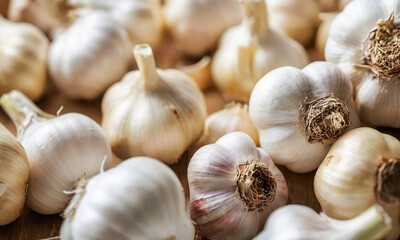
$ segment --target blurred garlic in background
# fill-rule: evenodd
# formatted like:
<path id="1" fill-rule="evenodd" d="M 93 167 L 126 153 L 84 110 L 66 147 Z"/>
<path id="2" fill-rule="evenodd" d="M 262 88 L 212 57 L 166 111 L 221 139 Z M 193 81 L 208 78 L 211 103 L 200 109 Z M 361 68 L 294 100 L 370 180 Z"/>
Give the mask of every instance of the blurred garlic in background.
<path id="1" fill-rule="evenodd" d="M 157 46 L 161 38 L 163 27 L 162 13 L 160 0 L 67 0 L 69 5 L 77 10 L 105 10 L 107 11 L 126 28 L 130 39 L 132 43 L 132 47 L 137 44 L 146 43 L 152 46 L 153 48 Z"/>
<path id="2" fill-rule="evenodd" d="M 67 5 L 67 0 L 10 0 L 9 6 L 8 17 L 11 20 L 17 22 L 28 22 L 34 25 L 51 37 L 56 30 L 64 25 L 68 22 L 68 18 L 67 13 L 69 9 Z"/>
<path id="3" fill-rule="evenodd" d="M 58 35 L 50 45 L 48 64 L 51 78 L 60 91 L 64 93 L 71 98 L 78 98 L 91 99 L 95 98 L 101 94 L 113 83 L 119 80 L 128 70 L 131 46 L 128 35 L 124 27 L 106 11 L 93 11 L 77 18 L 73 24 L 63 32 Z"/>
<path id="4" fill-rule="evenodd" d="M 230 27 L 240 23 L 242 17 L 241 16 L 240 7 L 237 0 L 167 0 L 164 9 L 165 23 L 167 28 L 184 52 L 190 55 L 197 56 L 201 56 L 215 48 L 222 33 Z"/>
<path id="5" fill-rule="evenodd" d="M 177 69 L 185 73 L 191 77 L 196 83 L 201 90 L 205 90 L 213 86 L 213 83 L 211 73 L 211 57 L 209 56 L 205 56 L 197 62 L 187 65 L 181 62 L 178 62 L 177 67 Z"/>
<path id="6" fill-rule="evenodd" d="M 220 41 L 218 49 L 214 56 L 212 64 L 212 74 L 214 82 L 218 88 L 224 94 L 225 98 L 242 101 L 248 101 L 252 90 L 257 81 L 268 72 L 276 68 L 288 65 L 303 68 L 309 61 L 307 53 L 303 47 L 295 41 L 269 28 L 269 24 L 266 4 L 264 0 L 243 0 L 241 1 L 244 18 L 242 24 L 231 28 L 225 32 Z"/>
<path id="7" fill-rule="evenodd" d="M 207 144 L 214 143 L 221 137 L 226 134 L 230 132 L 239 131 L 243 132 L 249 135 L 253 140 L 258 147 L 259 143 L 259 136 L 258 131 L 253 124 L 249 114 L 248 105 L 246 104 L 232 102 L 226 105 L 224 109 L 214 113 L 207 117 L 205 124 L 205 128 L 201 142 L 203 144 Z"/>
<path id="8" fill-rule="evenodd" d="M 271 28 L 279 32 L 283 33 L 292 38 L 300 43 L 305 46 L 310 46 L 313 42 L 317 28 L 319 24 L 319 20 L 318 16 L 319 12 L 319 8 L 315 0 L 266 0 L 268 7 L 268 11 L 270 23 Z"/>
<path id="9" fill-rule="evenodd" d="M 331 25 L 334 19 L 337 15 L 339 13 L 335 12 L 331 12 L 333 13 L 320 13 L 321 23 L 318 28 L 318 29 L 315 40 L 315 47 L 321 57 L 325 58 L 325 49 L 326 43 L 328 38 Z"/>
<path id="10" fill-rule="evenodd" d="M 8 92 L 14 89 L 20 90 L 33 100 L 38 100 L 42 95 L 44 91 L 47 79 L 47 57 L 49 45 L 49 41 L 43 33 L 33 25 L 26 23 L 15 23 L 7 20 L 0 16 L 0 94 Z"/>
<path id="11" fill-rule="evenodd" d="M 139 70 L 127 73 L 120 82 L 116 83 L 108 89 L 103 98 L 102 105 L 102 126 L 108 136 L 114 153 L 123 160 L 133 156 L 147 156 L 156 158 L 168 164 L 177 162 L 182 153 L 193 143 L 198 140 L 203 130 L 206 116 L 206 107 L 204 97 L 202 93 L 191 78 L 182 72 L 172 69 L 161 70 L 156 68 L 153 52 L 149 45 L 145 44 L 135 46 L 134 53 Z"/>

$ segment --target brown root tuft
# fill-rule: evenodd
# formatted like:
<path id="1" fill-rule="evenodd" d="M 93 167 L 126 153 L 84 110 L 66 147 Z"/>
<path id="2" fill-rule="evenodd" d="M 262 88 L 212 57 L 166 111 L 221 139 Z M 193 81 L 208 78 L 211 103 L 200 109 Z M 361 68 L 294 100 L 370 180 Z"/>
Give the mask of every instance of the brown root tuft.
<path id="1" fill-rule="evenodd" d="M 400 158 L 383 158 L 378 167 L 376 173 L 376 178 L 375 193 L 378 200 L 387 203 L 397 203 L 400 199 Z"/>

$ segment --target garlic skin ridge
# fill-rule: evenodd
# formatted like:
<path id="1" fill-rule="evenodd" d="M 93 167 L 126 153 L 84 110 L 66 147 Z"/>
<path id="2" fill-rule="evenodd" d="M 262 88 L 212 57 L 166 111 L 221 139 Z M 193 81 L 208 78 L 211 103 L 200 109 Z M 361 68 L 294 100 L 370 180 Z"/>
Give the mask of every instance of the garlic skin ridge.
<path id="1" fill-rule="evenodd" d="M 207 117 L 205 123 L 205 127 L 202 138 L 200 141 L 203 144 L 207 144 L 214 143 L 221 137 L 226 134 L 230 132 L 238 131 L 242 131 L 250 136 L 257 146 L 259 146 L 259 136 L 258 131 L 253 124 L 249 114 L 248 105 L 236 102 L 231 102 L 226 105 L 223 110 L 214 113 Z"/>
<path id="2" fill-rule="evenodd" d="M 308 172 L 317 168 L 327 153 L 332 142 L 344 132 L 359 126 L 360 124 L 352 99 L 352 84 L 344 74 L 334 64 L 323 62 L 313 62 L 302 70 L 292 67 L 283 67 L 273 70 L 262 78 L 255 87 L 250 98 L 249 107 L 250 116 L 260 135 L 260 145 L 270 156 L 276 164 L 284 165 L 293 172 L 300 173 Z"/>
<path id="3" fill-rule="evenodd" d="M 193 56 L 201 56 L 214 49 L 218 43 L 218 40 L 226 29 L 240 23 L 241 17 L 240 8 L 237 0 L 167 0 L 163 10 L 165 22 L 167 28 L 173 37 L 178 43 L 187 54 Z"/>
<path id="4" fill-rule="evenodd" d="M 147 157 L 136 157 L 126 160 L 117 166 L 88 180 L 87 185 L 76 191 L 80 194 L 75 196 L 64 214 L 65 218 L 61 228 L 61 239 L 72 240 L 84 239 L 88 240 L 101 239 L 129 239 L 146 240 L 150 239 L 159 240 L 170 239 L 185 240 L 194 238 L 194 227 L 185 208 L 185 198 L 182 186 L 178 178 L 172 170 L 158 160 Z"/>
<path id="5" fill-rule="evenodd" d="M 15 137 L 0 123 L 0 226 L 8 224 L 18 218 L 22 211 L 24 205 L 27 185 L 29 174 L 29 169 L 27 157 L 24 149 Z"/>
<path id="6" fill-rule="evenodd" d="M 338 65 L 353 82 L 355 102 L 361 120 L 371 126 L 383 126 L 400 128 L 400 84 L 399 77 L 397 73 L 399 54 L 391 49 L 393 47 L 397 49 L 396 41 L 398 41 L 399 21 L 398 13 L 400 12 L 400 1 L 396 0 L 391 1 L 387 0 L 379 1 L 370 0 L 362 1 L 356 0 L 350 2 L 343 11 L 335 19 L 332 24 L 325 50 L 326 60 Z M 382 34 L 380 42 L 384 45 L 389 46 L 389 48 L 377 45 L 370 39 L 376 30 L 386 32 L 385 28 L 395 29 L 392 35 Z M 374 73 L 373 69 L 380 68 L 379 65 L 383 66 L 383 70 L 393 71 L 394 75 L 390 76 Z M 366 51 L 367 46 L 373 46 L 377 47 L 377 56 Z M 375 64 L 363 61 L 369 59 L 368 55 L 376 60 Z M 389 18 L 394 10 L 394 23 Z M 380 21 L 380 29 L 376 24 Z M 385 70 L 385 66 L 390 68 Z"/>
<path id="7" fill-rule="evenodd" d="M 137 44 L 147 43 L 153 47 L 156 47 L 160 41 L 162 36 L 163 24 L 161 4 L 161 0 L 115 0 L 111 1 L 107 0 L 66 0 L 71 7 L 78 11 L 85 11 L 89 10 L 91 11 L 106 10 L 118 21 L 124 26 L 128 33 L 131 43 L 132 48 Z"/>
<path id="8" fill-rule="evenodd" d="M 261 230 L 268 216 L 273 210 L 286 204 L 288 199 L 287 185 L 283 175 L 268 156 L 263 149 L 257 148 L 251 138 L 243 132 L 232 132 L 223 136 L 214 144 L 207 145 L 199 149 L 190 160 L 188 170 L 188 179 L 190 194 L 191 217 L 195 223 L 196 228 L 201 235 L 210 239 L 222 239 L 239 240 L 251 239 Z"/>
<path id="9" fill-rule="evenodd" d="M 71 98 L 76 98 L 93 99 L 102 93 L 113 83 L 119 80 L 128 69 L 130 42 L 125 28 L 106 11 L 92 11 L 80 17 L 65 31 L 57 36 L 51 44 L 49 52 L 48 65 L 51 77 L 57 88 Z M 84 31 L 86 38 L 81 38 Z"/>
<path id="10" fill-rule="evenodd" d="M 316 240 L 324 239 L 327 240 L 340 240 L 344 239 L 361 240 L 365 240 L 380 239 L 386 235 L 391 230 L 391 218 L 380 205 L 375 204 L 354 218 L 347 220 L 337 220 L 329 218 L 323 213 L 318 214 L 308 207 L 300 205 L 292 204 L 280 208 L 273 212 L 266 223 L 264 230 L 252 240 L 303 240 L 301 239 Z"/>
<path id="11" fill-rule="evenodd" d="M 300 68 L 305 67 L 309 62 L 308 55 L 305 50 L 300 44 L 284 35 L 270 28 L 265 0 L 241 0 L 243 14 L 244 18 L 241 24 L 227 30 L 220 39 L 219 46 L 214 56 L 212 64 L 212 76 L 217 87 L 223 93 L 225 98 L 232 100 L 238 100 L 247 102 L 254 87 L 258 80 L 262 78 L 265 74 L 272 70 L 282 66 L 292 66 Z"/>
<path id="12" fill-rule="evenodd" d="M 111 160 L 111 151 L 110 146 L 102 129 L 96 122 L 82 114 L 74 113 L 65 114 L 57 117 L 43 112 L 37 106 L 21 93 L 17 91 L 13 91 L 3 95 L 0 100 L 1 106 L 17 127 L 18 138 L 25 150 L 28 158 L 30 175 L 29 176 L 27 197 L 26 202 L 27 206 L 36 212 L 43 214 L 52 214 L 62 212 L 66 206 L 71 196 L 62 192 L 74 189 L 74 182 L 85 175 L 88 177 L 98 174 L 104 158 Z"/>
<path id="13" fill-rule="evenodd" d="M 17 89 L 23 92 L 30 98 L 33 100 L 38 100 L 43 94 L 47 79 L 46 80 L 47 66 L 47 56 L 49 45 L 49 41 L 43 33 L 33 25 L 26 23 L 13 23 L 0 16 L 0 66 L 0 94 L 6 93 L 14 89 Z"/>
<path id="14" fill-rule="evenodd" d="M 102 105 L 102 126 L 111 144 L 114 153 L 123 160 L 133 156 L 149 156 L 170 164 L 177 162 L 182 153 L 201 136 L 206 116 L 206 108 L 204 96 L 190 77 L 179 71 L 172 69 L 162 70 L 156 68 L 153 54 L 149 44 L 136 45 L 134 52 L 135 58 L 140 71 L 132 71 L 126 74 L 122 80 L 116 83 L 108 89 L 103 98 Z"/>
<path id="15" fill-rule="evenodd" d="M 393 239 L 398 237 L 400 232 L 400 224 L 399 220 L 400 214 L 398 190 L 398 185 L 400 154 L 400 143 L 396 138 L 379 132 L 371 128 L 363 127 L 349 131 L 337 139 L 337 140 L 332 146 L 316 173 L 314 180 L 314 191 L 323 211 L 330 217 L 341 219 L 349 219 L 359 214 L 373 204 L 378 202 L 386 210 L 391 217 L 393 222 L 393 228 L 391 233 L 386 239 Z"/>

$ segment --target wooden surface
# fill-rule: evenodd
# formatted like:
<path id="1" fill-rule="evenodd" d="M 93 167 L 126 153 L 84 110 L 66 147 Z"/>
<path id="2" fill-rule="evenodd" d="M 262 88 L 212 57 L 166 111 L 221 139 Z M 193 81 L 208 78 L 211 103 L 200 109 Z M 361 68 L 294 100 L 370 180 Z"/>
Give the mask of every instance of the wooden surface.
<path id="1" fill-rule="evenodd" d="M 6 240 L 10 239 L 21 240 L 41 239 L 58 236 L 60 227 L 62 220 L 58 214 L 52 215 L 42 215 L 34 212 L 25 207 L 20 218 L 6 226 L 0 227 L 0 240 Z M 37 102 L 38 106 L 47 112 L 55 114 L 62 104 L 64 107 L 61 113 L 76 112 L 85 114 L 100 123 L 101 119 L 101 110 L 100 112 L 101 97 L 93 101 L 78 101 L 69 99 L 61 93 L 50 83 L 43 98 Z M 313 191 L 313 179 L 315 172 L 304 174 L 296 174 L 289 171 L 284 167 L 278 166 L 283 173 L 288 184 L 289 194 L 289 203 L 295 203 L 309 206 L 318 212 L 321 210 Z M 188 195 L 188 188 L 186 175 L 188 163 L 192 155 L 199 146 L 194 145 L 185 152 L 178 163 L 171 166 L 180 179 L 185 190 L 186 197 Z M 226 103 L 216 89 L 210 89 L 205 92 L 208 113 L 210 114 L 223 108 Z M 170 52 L 167 58 L 157 58 L 157 64 L 161 67 L 169 67 L 172 58 L 174 61 L 180 57 L 169 48 L 163 48 Z M 0 109 L 0 121 L 15 134 L 15 128 L 6 115 Z M 387 129 L 382 129 L 386 132 L 399 137 L 399 130 Z M 313 52 L 311 52 L 311 60 L 317 60 L 320 58 Z"/>

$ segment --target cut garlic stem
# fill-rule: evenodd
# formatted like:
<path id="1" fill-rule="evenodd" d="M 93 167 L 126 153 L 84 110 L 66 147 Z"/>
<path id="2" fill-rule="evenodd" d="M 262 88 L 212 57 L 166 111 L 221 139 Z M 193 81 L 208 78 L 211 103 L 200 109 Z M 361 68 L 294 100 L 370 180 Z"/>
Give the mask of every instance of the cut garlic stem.
<path id="1" fill-rule="evenodd" d="M 147 44 L 139 44 L 141 45 L 136 45 L 134 49 L 134 55 L 140 72 L 142 76 L 142 78 L 146 80 L 146 87 L 151 88 L 152 88 L 157 85 L 158 80 L 158 76 L 156 67 L 153 53 L 151 47 Z"/>
<path id="2" fill-rule="evenodd" d="M 33 117 L 35 121 L 40 121 L 40 119 L 50 119 L 55 117 L 55 116 L 44 112 L 40 109 L 27 97 L 18 90 L 14 90 L 6 94 L 3 94 L 0 99 L 0 104 L 4 110 L 13 122 L 17 127 L 17 129 L 21 127 L 26 128 L 33 119 Z"/>
<path id="3" fill-rule="evenodd" d="M 265 0 L 241 0 L 242 7 L 244 15 L 244 21 L 250 30 L 252 37 L 255 38 L 263 36 L 265 36 L 269 29 L 268 22 L 267 6 L 266 5 Z"/>

